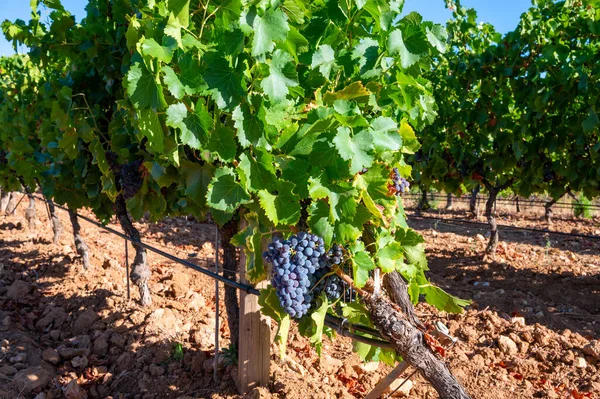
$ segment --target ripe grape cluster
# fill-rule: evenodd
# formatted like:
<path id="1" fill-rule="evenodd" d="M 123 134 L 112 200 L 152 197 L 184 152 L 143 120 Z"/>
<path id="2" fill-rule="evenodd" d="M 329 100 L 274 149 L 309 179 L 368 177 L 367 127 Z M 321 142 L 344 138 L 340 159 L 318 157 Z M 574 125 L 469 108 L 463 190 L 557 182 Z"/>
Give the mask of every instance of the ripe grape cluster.
<path id="1" fill-rule="evenodd" d="M 341 298 L 343 294 L 344 290 L 344 285 L 341 279 L 336 275 L 330 275 L 323 281 L 324 287 L 324 291 L 329 301 L 335 301 Z"/>
<path id="2" fill-rule="evenodd" d="M 321 292 L 325 292 L 328 300 L 333 301 L 340 299 L 344 293 L 345 283 L 336 275 L 327 276 L 334 266 L 343 264 L 343 247 L 334 244 L 330 250 L 326 252 L 323 238 L 306 232 L 300 232 L 285 240 L 275 239 L 268 245 L 267 250 L 263 254 L 264 259 L 273 265 L 273 274 L 271 282 L 275 289 L 281 305 L 285 312 L 296 318 L 300 318 L 307 313 L 315 299 Z"/>
<path id="3" fill-rule="evenodd" d="M 268 249 L 262 256 L 273 265 L 273 271 L 272 284 L 275 288 L 281 305 L 285 311 L 293 317 L 299 318 L 305 315 L 309 310 L 313 297 L 311 289 L 315 282 L 315 273 L 322 268 L 321 258 L 325 253 L 324 240 L 320 237 L 304 232 L 300 232 L 283 241 L 276 239 L 268 245 Z"/>
<path id="4" fill-rule="evenodd" d="M 142 164 L 142 160 L 137 160 L 130 163 L 121 166 L 120 175 L 120 181 L 122 189 L 122 193 L 125 200 L 126 200 L 135 196 L 142 186 L 143 182 L 143 177 L 140 168 Z"/>
<path id="5" fill-rule="evenodd" d="M 393 168 L 393 171 L 391 175 L 392 180 L 391 189 L 396 195 L 401 195 L 407 192 L 410 188 L 410 184 L 407 180 L 400 176 L 399 172 L 397 168 Z"/>

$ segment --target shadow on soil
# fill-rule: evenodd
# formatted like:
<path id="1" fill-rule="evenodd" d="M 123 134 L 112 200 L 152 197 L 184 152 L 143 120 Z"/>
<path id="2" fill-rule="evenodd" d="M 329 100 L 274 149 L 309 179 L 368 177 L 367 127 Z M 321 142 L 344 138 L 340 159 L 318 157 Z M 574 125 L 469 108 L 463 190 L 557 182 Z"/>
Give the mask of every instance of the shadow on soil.
<path id="1" fill-rule="evenodd" d="M 15 252 L 16 247 L 27 246 L 27 241 L 5 240 L 0 240 L 0 262 L 4 264 L 4 271 L 0 273 L 0 339 L 5 354 L 26 353 L 26 360 L 19 365 L 9 363 L 8 359 L 0 358 L 0 366 L 17 366 L 11 374 L 20 370 L 44 369 L 51 378 L 43 386 L 28 390 L 19 380 L 10 378 L 0 384 L 0 398 L 33 398 L 38 392 L 46 392 L 48 397 L 63 398 L 69 388 L 71 397 L 99 397 L 156 399 L 161 398 L 176 398 L 185 395 L 196 397 L 236 397 L 236 391 L 232 376 L 234 369 L 223 360 L 219 373 L 220 383 L 213 382 L 212 364 L 215 349 L 209 350 L 215 336 L 211 334 L 194 335 L 195 325 L 187 332 L 180 327 L 185 316 L 170 308 L 144 309 L 107 289 L 94 289 L 92 278 L 81 289 L 81 294 L 66 296 L 56 289 L 64 284 L 72 284 L 81 267 L 79 259 L 52 253 L 42 254 L 36 250 Z M 50 362 L 41 354 L 47 349 L 54 349 L 60 355 Z M 16 293 L 13 283 L 21 280 L 21 292 Z M 193 335 L 193 344 L 188 343 Z"/>
<path id="2" fill-rule="evenodd" d="M 557 331 L 568 328 L 585 336 L 600 337 L 598 326 L 600 322 L 600 274 L 577 276 L 570 272 L 552 273 L 547 270 L 542 274 L 530 269 L 519 269 L 508 263 L 483 263 L 480 256 L 468 256 L 462 248 L 454 250 L 436 250 L 434 254 L 428 254 L 429 266 L 431 270 L 429 276 L 433 282 L 452 294 L 460 297 L 473 299 L 479 309 L 488 307 L 500 314 L 525 317 L 528 324 L 539 323 Z"/>
<path id="3" fill-rule="evenodd" d="M 547 248 L 551 247 L 559 250 L 567 250 L 575 253 L 600 256 L 600 240 L 568 236 L 553 234 L 549 232 L 542 232 L 520 231 L 500 226 L 498 227 L 500 240 L 513 243 L 525 243 L 541 247 Z M 442 219 L 433 220 L 431 219 L 421 219 L 409 216 L 409 226 L 417 231 L 434 230 L 445 233 L 452 233 L 466 237 L 475 237 L 478 233 L 486 237 L 486 243 L 489 232 L 489 228 L 486 224 L 476 225 L 446 222 Z"/>

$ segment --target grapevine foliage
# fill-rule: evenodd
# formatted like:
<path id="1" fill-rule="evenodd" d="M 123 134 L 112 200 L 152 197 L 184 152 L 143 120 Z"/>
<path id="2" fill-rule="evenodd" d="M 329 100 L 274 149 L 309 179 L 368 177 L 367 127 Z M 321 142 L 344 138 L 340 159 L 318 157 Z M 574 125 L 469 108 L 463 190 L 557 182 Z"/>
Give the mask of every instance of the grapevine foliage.
<path id="1" fill-rule="evenodd" d="M 28 46 L 30 55 L 2 59 L 2 67 L 10 72 L 1 81 L 0 138 L 8 163 L 0 166 L 3 187 L 19 187 L 13 176 L 16 172 L 32 185 L 37 181 L 48 198 L 74 209 L 88 207 L 104 222 L 112 216 L 117 195 L 124 194 L 130 214 L 138 219 L 147 213 L 155 221 L 167 215 L 211 216 L 219 225 L 241 217 L 247 226 L 231 241 L 245 250 L 247 276 L 254 284 L 269 277 L 269 264 L 262 257 L 272 230 L 290 237 L 299 223 L 307 224 L 310 234 L 320 237 L 313 248 L 301 241 L 293 246 L 295 254 L 273 247 L 268 257 L 281 280 L 262 292 L 263 311 L 279 321 L 282 340 L 291 317 L 305 314 L 311 301 L 305 282 L 321 262 L 313 262 L 315 249 L 330 248 L 334 242 L 342 246 L 355 287 L 364 287 L 374 268 L 386 273 L 398 271 L 408 280 L 413 301 L 423 295 L 427 301 L 445 311 L 460 311 L 465 302 L 448 295 L 427 281 L 423 239 L 406 225 L 401 198 L 389 192 L 391 171 L 406 179 L 412 170 L 403 157 L 419 149 L 416 134 L 437 117 L 431 84 L 422 76 L 445 49 L 446 31 L 441 26 L 425 21 L 416 13 L 402 15 L 402 1 L 323 1 L 161 0 L 146 2 L 134 0 L 89 0 L 86 17 L 78 24 L 58 0 L 32 2 L 32 21 L 3 22 L 3 31 L 10 40 Z M 325 294 L 301 321 L 301 331 L 319 348 L 326 313 L 334 311 Z M 359 301 L 343 307 L 344 316 L 352 322 L 370 324 L 369 314 Z M 394 361 L 395 355 L 362 344 L 355 347 L 363 358 Z M 48 18 L 41 18 L 40 6 L 48 8 Z"/>
<path id="2" fill-rule="evenodd" d="M 434 60 L 435 67 L 425 75 L 433 84 L 433 90 L 440 117 L 423 129 L 420 139 L 423 149 L 409 160 L 414 167 L 415 179 L 426 186 L 457 194 L 463 193 L 481 184 L 489 188 L 512 186 L 513 192 L 524 196 L 546 192 L 557 200 L 568 190 L 583 191 L 590 197 L 600 194 L 600 153 L 598 107 L 600 72 L 594 60 L 600 56 L 600 24 L 599 3 L 594 0 L 568 0 L 564 1 L 536 0 L 531 8 L 522 15 L 519 23 L 513 31 L 500 35 L 491 24 L 479 22 L 475 10 L 462 7 L 459 1 L 446 1 L 454 16 L 447 26 L 451 50 Z"/>

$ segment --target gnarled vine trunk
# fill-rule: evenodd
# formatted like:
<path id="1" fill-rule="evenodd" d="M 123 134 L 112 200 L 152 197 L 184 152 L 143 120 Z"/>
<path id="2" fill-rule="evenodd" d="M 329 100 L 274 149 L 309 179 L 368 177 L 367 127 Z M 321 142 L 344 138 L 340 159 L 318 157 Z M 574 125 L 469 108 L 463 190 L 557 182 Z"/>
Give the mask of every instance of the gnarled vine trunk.
<path id="1" fill-rule="evenodd" d="M 135 250 L 135 256 L 130 273 L 130 277 L 133 283 L 137 285 L 140 293 L 140 304 L 143 306 L 149 306 L 152 302 L 152 300 L 148 284 L 152 272 L 147 264 L 147 254 L 145 248 L 139 245 L 140 239 L 139 231 L 134 227 L 128 214 L 125 201 L 121 193 L 116 198 L 115 207 L 116 215 L 123 230 L 132 240 L 132 244 Z"/>
<path id="2" fill-rule="evenodd" d="M 18 205 L 18 203 L 16 199 L 16 194 L 18 193 L 12 192 L 9 193 L 9 198 L 5 213 L 5 214 L 9 216 L 13 216 L 16 212 L 16 209 Z"/>
<path id="3" fill-rule="evenodd" d="M 408 293 L 408 287 L 404 279 L 400 273 L 396 271 L 390 273 L 386 273 L 383 277 L 383 285 L 385 290 L 392 301 L 399 306 L 402 311 L 413 325 L 420 327 L 424 326 L 423 325 L 414 312 L 414 308 Z"/>
<path id="4" fill-rule="evenodd" d="M 27 192 L 28 200 L 29 198 L 29 203 L 25 213 L 25 216 L 28 223 L 28 229 L 31 230 L 35 230 L 36 218 L 37 220 L 36 213 L 36 205 L 34 196 L 29 192 Z"/>
<path id="5" fill-rule="evenodd" d="M 75 211 L 69 209 L 69 216 L 71 224 L 72 224 L 75 247 L 77 252 L 81 257 L 84 270 L 88 270 L 90 266 L 89 255 L 89 248 L 83 239 L 81 235 L 81 229 L 77 215 Z"/>
<path id="6" fill-rule="evenodd" d="M 53 227 L 53 244 L 59 244 L 60 235 L 62 234 L 63 228 L 59 218 L 54 204 L 52 200 L 47 200 L 48 207 Z"/>
<path id="7" fill-rule="evenodd" d="M 446 196 L 446 205 L 445 209 L 448 210 L 452 210 L 453 208 L 453 197 L 451 193 L 447 193 Z"/>
<path id="8" fill-rule="evenodd" d="M 4 215 L 5 213 L 6 215 L 7 208 L 11 197 L 11 193 L 5 190 L 1 190 L 0 199 L 0 214 Z"/>
<path id="9" fill-rule="evenodd" d="M 520 213 L 521 209 L 520 210 L 520 205 L 519 196 L 515 196 L 515 200 L 516 210 L 517 213 Z"/>
<path id="10" fill-rule="evenodd" d="M 479 193 L 480 189 L 479 183 L 476 187 L 471 190 L 471 195 L 469 203 L 469 210 L 473 217 L 477 215 L 477 197 Z"/>
<path id="11" fill-rule="evenodd" d="M 365 298 L 365 302 L 375 326 L 380 332 L 393 346 L 406 362 L 419 371 L 422 375 L 436 390 L 442 399 L 470 399 L 470 397 L 462 386 L 450 372 L 444 362 L 440 359 L 427 347 L 423 333 L 412 324 L 399 312 L 395 309 L 391 303 L 382 296 L 369 296 Z"/>
<path id="12" fill-rule="evenodd" d="M 419 214 L 424 210 L 430 209 L 430 205 L 428 201 L 427 190 L 422 185 L 420 186 L 421 196 L 419 202 L 417 206 L 417 213 Z"/>
<path id="13" fill-rule="evenodd" d="M 552 219 L 553 214 L 552 207 L 558 200 L 557 198 L 549 201 L 544 204 L 545 213 L 544 214 L 545 222 L 550 226 L 553 224 Z"/>
<path id="14" fill-rule="evenodd" d="M 499 240 L 498 228 L 494 211 L 494 208 L 499 190 L 495 188 L 490 187 L 488 188 L 489 194 L 488 199 L 486 203 L 486 216 L 488 223 L 490 226 L 490 237 L 485 251 L 485 255 L 495 255 Z"/>
<path id="15" fill-rule="evenodd" d="M 238 222 L 232 219 L 223 226 L 219 228 L 221 239 L 221 246 L 223 250 L 223 276 L 229 279 L 236 280 L 237 278 L 238 264 L 236 256 L 236 247 L 231 244 L 231 239 L 238 231 Z M 239 307 L 238 302 L 237 289 L 225 284 L 225 296 L 224 300 L 226 309 L 228 324 L 231 336 L 231 342 L 235 343 L 239 348 Z"/>

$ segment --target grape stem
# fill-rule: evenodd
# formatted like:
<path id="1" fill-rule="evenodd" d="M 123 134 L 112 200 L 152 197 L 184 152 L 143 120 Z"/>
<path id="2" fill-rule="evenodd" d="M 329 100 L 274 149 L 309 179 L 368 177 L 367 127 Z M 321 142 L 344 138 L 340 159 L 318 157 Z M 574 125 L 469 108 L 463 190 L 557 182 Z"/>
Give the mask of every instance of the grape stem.
<path id="1" fill-rule="evenodd" d="M 364 297 L 370 297 L 371 295 L 370 293 L 361 288 L 358 288 L 354 283 L 353 279 L 342 271 L 342 270 L 338 268 L 335 272 L 340 278 L 354 290 L 359 294 Z"/>

